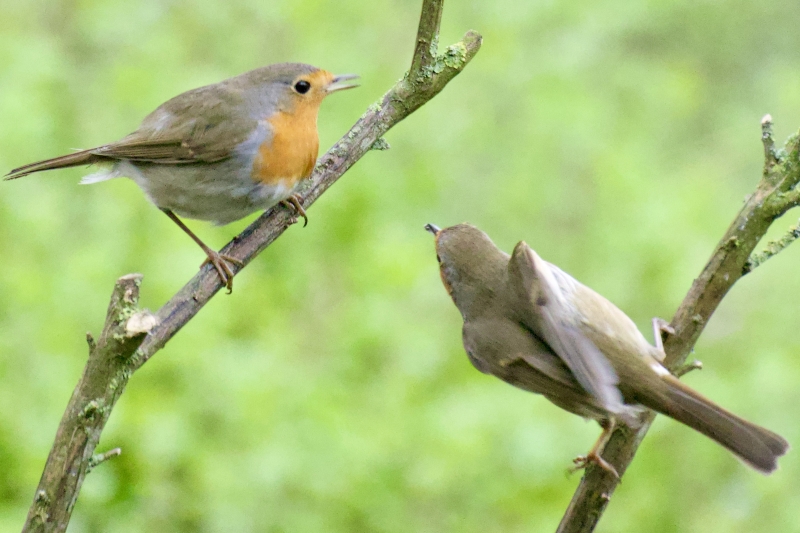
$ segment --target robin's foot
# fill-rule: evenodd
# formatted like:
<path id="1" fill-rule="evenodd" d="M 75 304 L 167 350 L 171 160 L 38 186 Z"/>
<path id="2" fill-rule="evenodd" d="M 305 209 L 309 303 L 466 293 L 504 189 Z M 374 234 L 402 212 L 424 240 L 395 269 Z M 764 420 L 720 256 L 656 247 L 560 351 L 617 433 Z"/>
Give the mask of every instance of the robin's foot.
<path id="1" fill-rule="evenodd" d="M 590 464 L 595 464 L 607 472 L 613 475 L 616 479 L 620 480 L 618 473 L 615 468 L 601 457 L 598 453 L 592 451 L 587 454 L 588 455 L 576 457 L 573 461 L 574 466 L 569 469 L 570 474 L 579 470 L 587 468 Z"/>
<path id="2" fill-rule="evenodd" d="M 241 267 L 245 266 L 243 262 L 233 257 L 219 253 L 210 249 L 206 250 L 207 258 L 200 266 L 201 268 L 207 264 L 211 264 L 216 270 L 222 282 L 226 286 L 228 295 L 232 292 L 232 286 L 234 274 L 228 263 Z"/>
<path id="3" fill-rule="evenodd" d="M 288 208 L 293 208 L 297 214 L 304 219 L 304 223 L 303 227 L 307 227 L 308 219 L 306 212 L 302 206 L 303 199 L 298 194 L 294 194 L 285 200 L 281 201 L 280 203 Z"/>
<path id="4" fill-rule="evenodd" d="M 673 374 L 676 377 L 681 377 L 687 373 L 693 370 L 699 370 L 703 368 L 703 363 L 698 360 L 693 360 L 692 362 L 686 363 L 674 371 Z"/>
<path id="5" fill-rule="evenodd" d="M 238 259 L 225 255 L 220 254 L 210 248 L 198 237 L 169 209 L 162 208 L 162 211 L 198 244 L 207 256 L 207 259 L 201 264 L 201 268 L 209 263 L 213 265 L 223 283 L 226 287 L 229 295 L 232 291 L 232 281 L 234 274 L 227 263 L 230 263 L 241 267 L 245 265 Z"/>

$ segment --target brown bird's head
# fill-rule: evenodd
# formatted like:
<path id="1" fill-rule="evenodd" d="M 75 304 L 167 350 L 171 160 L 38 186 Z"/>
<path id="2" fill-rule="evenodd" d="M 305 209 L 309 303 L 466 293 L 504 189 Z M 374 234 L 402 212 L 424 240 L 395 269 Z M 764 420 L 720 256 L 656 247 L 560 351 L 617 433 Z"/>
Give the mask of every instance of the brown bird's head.
<path id="1" fill-rule="evenodd" d="M 476 227 L 466 224 L 461 224 L 442 229 L 432 224 L 427 224 L 425 229 L 435 235 L 437 260 L 439 264 L 442 283 L 465 318 L 479 314 L 497 298 L 501 297 L 506 278 L 509 256 L 496 247 L 487 235 Z"/>

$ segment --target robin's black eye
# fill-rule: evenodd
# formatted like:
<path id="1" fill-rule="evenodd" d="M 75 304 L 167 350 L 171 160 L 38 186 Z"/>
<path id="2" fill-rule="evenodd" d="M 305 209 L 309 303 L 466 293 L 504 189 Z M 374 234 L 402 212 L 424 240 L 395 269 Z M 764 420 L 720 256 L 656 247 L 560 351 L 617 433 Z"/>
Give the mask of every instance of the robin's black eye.
<path id="1" fill-rule="evenodd" d="M 299 94 L 303 94 L 307 93 L 310 89 L 311 85 L 308 81 L 302 80 L 299 81 L 294 84 L 294 88 Z"/>

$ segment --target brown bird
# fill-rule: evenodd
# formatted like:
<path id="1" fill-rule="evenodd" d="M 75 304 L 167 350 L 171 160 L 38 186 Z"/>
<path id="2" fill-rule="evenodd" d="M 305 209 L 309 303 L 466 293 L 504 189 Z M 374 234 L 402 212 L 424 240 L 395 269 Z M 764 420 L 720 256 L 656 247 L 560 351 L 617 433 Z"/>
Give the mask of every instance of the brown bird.
<path id="1" fill-rule="evenodd" d="M 351 74 L 338 76 L 307 64 L 283 63 L 266 66 L 214 84 L 187 91 L 167 101 L 145 118 L 137 130 L 117 142 L 22 166 L 11 171 L 5 179 L 14 179 L 45 170 L 85 165 L 98 164 L 101 170 L 82 179 L 81 183 L 95 183 L 122 176 L 133 179 L 151 201 L 195 241 L 207 255 L 206 263 L 212 264 L 230 293 L 234 273 L 229 264 L 242 265 L 238 259 L 221 255 L 204 244 L 176 215 L 224 225 L 281 202 L 291 204 L 299 215 L 307 219 L 296 190 L 300 182 L 312 174 L 318 153 L 317 115 L 322 100 L 332 92 L 357 86 L 343 82 L 359 77 Z"/>
<path id="2" fill-rule="evenodd" d="M 616 470 L 599 455 L 618 421 L 636 428 L 644 406 L 683 423 L 721 444 L 747 464 L 763 473 L 769 473 L 777 469 L 777 459 L 790 448 L 782 437 L 730 413 L 682 383 L 661 364 L 664 354 L 657 334 L 657 347 L 650 344 L 627 315 L 605 298 L 538 256 L 524 241 L 518 243 L 511 256 L 498 249 L 485 233 L 470 225 L 463 224 L 441 229 L 429 224 L 425 228 L 436 236 L 436 251 L 443 283 L 463 317 L 463 343 L 469 359 L 477 369 L 522 389 L 543 395 L 557 406 L 580 416 L 597 420 L 604 431 L 587 456 L 575 459 L 579 468 L 594 463 L 616 475 Z"/>

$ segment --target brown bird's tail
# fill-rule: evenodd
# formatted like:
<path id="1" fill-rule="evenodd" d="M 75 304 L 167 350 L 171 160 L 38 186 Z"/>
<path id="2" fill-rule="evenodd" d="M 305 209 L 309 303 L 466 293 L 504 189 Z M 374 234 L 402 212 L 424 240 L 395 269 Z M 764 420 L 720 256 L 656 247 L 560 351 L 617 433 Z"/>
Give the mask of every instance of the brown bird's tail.
<path id="1" fill-rule="evenodd" d="M 654 402 L 644 401 L 650 407 L 687 425 L 712 439 L 729 450 L 747 464 L 767 475 L 777 468 L 777 458 L 785 454 L 789 448 L 787 441 L 777 434 L 749 422 L 725 410 L 682 383 L 671 375 L 662 378 L 667 384 L 666 397 Z"/>
<path id="2" fill-rule="evenodd" d="M 19 178 L 37 172 L 52 169 L 62 168 L 85 165 L 89 165 L 103 160 L 104 158 L 93 153 L 97 149 L 83 150 L 70 154 L 25 165 L 15 169 L 8 173 L 4 179 L 9 180 Z"/>

